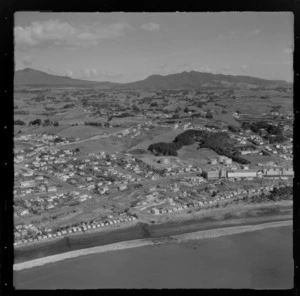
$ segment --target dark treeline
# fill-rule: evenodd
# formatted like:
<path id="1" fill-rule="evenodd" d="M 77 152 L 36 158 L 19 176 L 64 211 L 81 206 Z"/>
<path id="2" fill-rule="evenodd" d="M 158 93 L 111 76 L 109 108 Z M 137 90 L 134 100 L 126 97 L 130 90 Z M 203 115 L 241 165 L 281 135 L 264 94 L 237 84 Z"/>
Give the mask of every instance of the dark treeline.
<path id="1" fill-rule="evenodd" d="M 14 125 L 25 125 L 25 121 L 24 123 L 22 120 L 14 120 Z"/>
<path id="2" fill-rule="evenodd" d="M 245 129 L 250 129 L 252 132 L 260 134 L 263 129 L 267 134 L 263 137 L 266 139 L 272 144 L 273 143 L 280 143 L 286 141 L 286 137 L 284 137 L 282 129 L 280 126 L 275 126 L 269 123 L 262 121 L 258 121 L 260 122 L 243 122 L 242 124 L 242 128 Z"/>
<path id="3" fill-rule="evenodd" d="M 260 122 L 250 122 L 252 123 L 247 122 L 243 122 L 242 124 L 242 128 L 245 129 L 249 129 L 255 133 L 257 133 L 262 129 L 263 129 L 270 135 L 280 135 L 282 134 L 282 130 L 279 126 L 275 126 L 269 123 L 262 121 L 258 121 Z"/>
<path id="4" fill-rule="evenodd" d="M 180 134 L 176 137 L 172 143 L 165 143 L 163 142 L 152 144 L 147 149 L 156 155 L 167 155 L 178 156 L 177 151 L 183 146 L 188 146 L 194 144 L 195 142 L 199 142 L 199 148 L 208 148 L 214 151 L 219 154 L 232 158 L 236 162 L 249 165 L 250 161 L 249 161 L 236 155 L 237 152 L 230 140 L 229 135 L 225 132 L 211 132 L 200 130 L 195 130 L 191 129 L 184 132 Z"/>
<path id="5" fill-rule="evenodd" d="M 42 123 L 43 126 L 47 126 L 51 125 L 55 126 L 59 126 L 59 123 L 56 121 L 50 121 L 49 119 L 45 119 L 43 123 L 41 119 L 36 119 L 34 120 L 29 122 L 29 126 L 34 125 L 38 125 L 39 127 Z"/>
<path id="6" fill-rule="evenodd" d="M 107 128 L 111 126 L 110 125 L 108 122 L 101 123 L 103 122 L 84 122 L 84 125 L 91 126 L 98 126 Z"/>

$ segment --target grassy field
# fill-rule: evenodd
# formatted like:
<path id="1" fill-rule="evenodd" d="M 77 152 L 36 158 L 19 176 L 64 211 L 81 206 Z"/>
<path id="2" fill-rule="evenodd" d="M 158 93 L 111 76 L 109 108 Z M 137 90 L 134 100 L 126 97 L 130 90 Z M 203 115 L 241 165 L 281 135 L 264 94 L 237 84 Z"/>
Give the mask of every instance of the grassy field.
<path id="1" fill-rule="evenodd" d="M 250 161 L 251 161 L 252 164 L 261 163 L 272 161 L 277 162 L 281 160 L 278 157 L 262 155 L 258 155 L 252 154 L 254 155 L 243 155 L 242 157 Z"/>
<path id="2" fill-rule="evenodd" d="M 90 126 L 71 126 L 58 133 L 59 136 L 66 137 L 72 137 L 82 139 L 94 136 L 95 135 L 103 134 L 102 133 L 102 131 L 96 127 Z"/>
<path id="3" fill-rule="evenodd" d="M 147 135 L 146 139 L 135 146 L 131 147 L 130 150 L 139 149 L 143 149 L 147 150 L 149 146 L 150 145 L 154 143 L 163 142 L 173 142 L 173 141 L 177 135 L 183 132 L 183 130 L 181 129 L 177 129 L 175 130 L 171 130 L 161 134 L 153 136 L 152 138 Z"/>
<path id="4" fill-rule="evenodd" d="M 65 149 L 73 149 L 78 147 L 82 153 L 88 154 L 89 153 L 95 153 L 104 151 L 107 152 L 111 152 L 111 153 L 124 150 L 123 143 L 119 141 L 115 141 L 111 139 L 100 139 L 98 140 L 92 140 L 77 144 L 73 144 L 65 146 L 64 145 Z"/>

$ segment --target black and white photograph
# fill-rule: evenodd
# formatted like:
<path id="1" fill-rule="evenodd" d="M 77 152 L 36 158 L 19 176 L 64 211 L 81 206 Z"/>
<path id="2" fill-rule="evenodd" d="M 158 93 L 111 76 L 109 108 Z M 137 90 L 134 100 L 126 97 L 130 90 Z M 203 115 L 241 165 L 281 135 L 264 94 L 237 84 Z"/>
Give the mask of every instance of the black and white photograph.
<path id="1" fill-rule="evenodd" d="M 294 13 L 285 11 L 154 12 L 65 12 L 19 11 L 14 14 L 13 153 L 14 180 L 13 187 L 13 285 L 16 290 L 103 289 L 232 289 L 281 290 L 294 288 L 293 229 L 293 126 L 294 122 L 293 93 Z"/>

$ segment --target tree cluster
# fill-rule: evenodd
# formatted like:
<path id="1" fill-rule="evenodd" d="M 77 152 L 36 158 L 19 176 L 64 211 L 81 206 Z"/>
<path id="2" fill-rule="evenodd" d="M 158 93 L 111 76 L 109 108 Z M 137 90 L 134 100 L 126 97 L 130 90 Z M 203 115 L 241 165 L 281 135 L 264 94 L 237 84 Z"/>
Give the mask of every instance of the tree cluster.
<path id="1" fill-rule="evenodd" d="M 91 126 L 97 126 L 104 127 L 108 127 L 110 126 L 109 122 L 103 122 L 105 123 L 99 122 L 84 122 L 84 125 Z"/>
<path id="2" fill-rule="evenodd" d="M 25 125 L 25 121 L 24 123 L 22 120 L 14 120 L 14 125 Z"/>
<path id="3" fill-rule="evenodd" d="M 240 128 L 230 125 L 228 125 L 228 130 L 234 133 L 240 132 Z"/>
<path id="4" fill-rule="evenodd" d="M 159 143 L 151 144 L 148 148 L 148 150 L 152 152 L 154 155 L 158 156 L 162 155 L 167 156 L 177 156 L 178 154 L 177 155 L 178 146 L 174 143 L 169 143 L 161 142 Z"/>
<path id="5" fill-rule="evenodd" d="M 211 112 L 207 112 L 206 116 L 204 117 L 207 119 L 212 119 L 213 118 L 213 114 Z"/>
<path id="6" fill-rule="evenodd" d="M 282 134 L 282 130 L 279 126 L 275 126 L 269 123 L 262 121 L 258 121 L 260 122 L 250 122 L 252 123 L 247 122 L 243 122 L 242 124 L 242 128 L 245 129 L 249 129 L 255 133 L 257 133 L 262 129 L 266 130 L 266 132 L 270 135 L 280 135 Z"/>
<path id="7" fill-rule="evenodd" d="M 76 105 L 74 104 L 70 103 L 72 104 L 67 104 L 62 108 L 65 109 L 72 108 Z"/>
<path id="8" fill-rule="evenodd" d="M 186 146 L 194 144 L 195 142 L 199 142 L 199 148 L 208 148 L 212 150 L 221 155 L 224 155 L 233 159 L 233 160 L 242 164 L 248 164 L 251 162 L 234 154 L 237 153 L 231 142 L 228 134 L 224 132 L 214 132 L 216 133 L 200 130 L 194 130 L 190 129 L 180 134 L 174 139 L 173 143 L 164 143 L 164 142 L 153 144 L 148 147 L 148 150 L 152 152 L 156 155 L 172 155 L 177 156 L 177 150 L 181 149 L 182 146 Z"/>
<path id="9" fill-rule="evenodd" d="M 34 125 L 39 125 L 37 126 L 41 125 L 42 122 L 41 119 L 37 119 L 29 122 L 29 126 Z"/>

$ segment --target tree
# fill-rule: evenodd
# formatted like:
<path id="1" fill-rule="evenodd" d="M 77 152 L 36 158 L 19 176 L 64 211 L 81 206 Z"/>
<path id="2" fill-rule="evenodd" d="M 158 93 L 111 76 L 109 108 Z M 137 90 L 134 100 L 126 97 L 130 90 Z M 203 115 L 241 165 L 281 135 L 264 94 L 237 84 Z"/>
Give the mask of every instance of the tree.
<path id="1" fill-rule="evenodd" d="M 183 113 L 188 113 L 189 111 L 188 107 L 185 107 L 183 111 L 185 112 Z"/>
<path id="2" fill-rule="evenodd" d="M 141 110 L 135 105 L 133 105 L 132 108 L 133 111 L 138 112 Z"/>
<path id="3" fill-rule="evenodd" d="M 35 120 L 34 120 L 30 122 L 29 121 L 29 125 L 41 125 L 41 119 L 37 119 Z"/>
<path id="4" fill-rule="evenodd" d="M 211 112 L 207 112 L 206 116 L 204 117 L 207 119 L 212 119 L 213 117 L 212 113 Z"/>
<path id="5" fill-rule="evenodd" d="M 14 123 L 14 125 L 26 125 L 24 124 L 26 123 L 21 120 L 15 120 Z"/>
<path id="6" fill-rule="evenodd" d="M 229 131 L 233 132 L 236 133 L 234 132 L 238 132 L 241 130 L 239 128 L 231 125 L 228 125 L 228 127 Z"/>
<path id="7" fill-rule="evenodd" d="M 46 126 L 50 125 L 50 120 L 49 119 L 45 119 L 43 123 L 44 126 Z"/>
<path id="8" fill-rule="evenodd" d="M 172 119 L 179 119 L 180 117 L 181 116 L 177 113 L 175 113 L 172 117 Z"/>
<path id="9" fill-rule="evenodd" d="M 56 121 L 54 121 L 53 124 L 53 126 L 59 126 L 59 123 Z"/>

